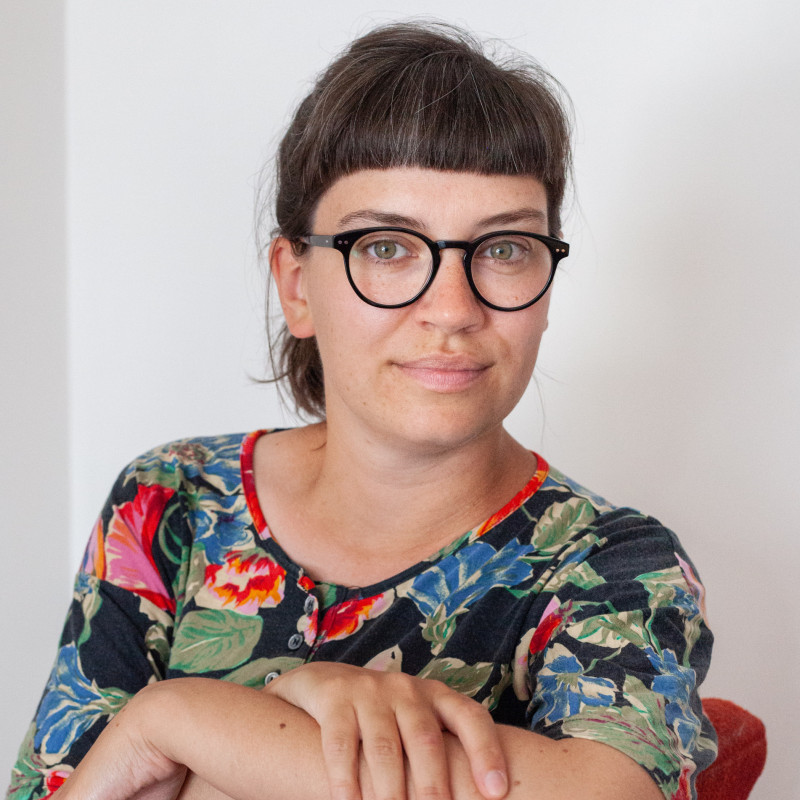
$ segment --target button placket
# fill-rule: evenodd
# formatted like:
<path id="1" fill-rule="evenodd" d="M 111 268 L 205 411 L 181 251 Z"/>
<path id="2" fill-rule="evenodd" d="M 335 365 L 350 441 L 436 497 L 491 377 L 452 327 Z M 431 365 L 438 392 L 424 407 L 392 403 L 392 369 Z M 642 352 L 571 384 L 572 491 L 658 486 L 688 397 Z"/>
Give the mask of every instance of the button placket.
<path id="1" fill-rule="evenodd" d="M 315 597 L 313 595 L 309 594 L 306 599 L 304 605 L 304 611 L 305 615 L 310 617 L 314 612 L 317 605 Z"/>

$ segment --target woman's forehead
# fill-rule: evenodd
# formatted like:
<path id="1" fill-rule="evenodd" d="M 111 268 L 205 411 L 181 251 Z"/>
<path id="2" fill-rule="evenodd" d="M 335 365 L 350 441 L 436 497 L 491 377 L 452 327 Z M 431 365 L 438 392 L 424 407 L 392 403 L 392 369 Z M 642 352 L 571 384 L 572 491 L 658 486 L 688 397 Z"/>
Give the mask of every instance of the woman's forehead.
<path id="1" fill-rule="evenodd" d="M 322 231 L 320 226 L 334 226 L 337 231 L 375 225 L 400 225 L 425 232 L 442 225 L 452 228 L 454 224 L 477 228 L 518 226 L 538 230 L 547 230 L 547 198 L 543 183 L 533 176 L 482 174 L 467 172 L 444 171 L 415 167 L 397 167 L 381 170 L 360 170 L 344 176 L 335 181 L 322 196 L 317 206 L 314 223 L 316 232 L 332 233 L 334 229 Z M 454 234 L 439 230 L 433 232 L 438 236 Z"/>

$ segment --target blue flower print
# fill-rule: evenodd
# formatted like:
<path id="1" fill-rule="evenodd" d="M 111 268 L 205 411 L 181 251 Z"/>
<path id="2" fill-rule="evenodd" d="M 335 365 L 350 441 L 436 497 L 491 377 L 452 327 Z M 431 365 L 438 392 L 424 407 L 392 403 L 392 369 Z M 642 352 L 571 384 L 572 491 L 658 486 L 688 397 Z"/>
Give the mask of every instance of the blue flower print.
<path id="1" fill-rule="evenodd" d="M 135 479 L 142 483 L 157 483 L 177 489 L 181 487 L 190 494 L 194 493 L 196 486 L 206 484 L 223 494 L 237 493 L 241 486 L 239 451 L 242 440 L 241 434 L 232 436 L 190 438 L 171 442 L 142 455 L 131 465 L 126 479 Z"/>
<path id="2" fill-rule="evenodd" d="M 218 437 L 203 437 L 187 441 L 187 445 L 193 448 L 196 453 L 209 454 L 214 453 L 215 458 L 205 457 L 192 459 L 188 458 L 181 465 L 182 470 L 187 479 L 194 480 L 200 478 L 210 482 L 228 494 L 238 493 L 241 483 L 240 450 L 243 436 L 237 435 Z"/>
<path id="3" fill-rule="evenodd" d="M 239 496 L 222 496 L 216 495 L 213 503 L 204 503 L 202 495 L 199 500 L 195 516 L 196 523 L 195 538 L 204 547 L 209 563 L 224 563 L 226 553 L 253 545 L 253 533 L 249 526 L 251 519 L 246 505 Z"/>
<path id="4" fill-rule="evenodd" d="M 443 559 L 438 566 L 424 572 L 414 580 L 408 594 L 424 615 L 432 617 L 442 606 L 446 617 L 466 610 L 470 604 L 496 586 L 513 587 L 531 576 L 531 567 L 521 558 L 534 550 L 530 544 L 522 545 L 514 539 L 498 551 L 485 542 L 478 541 Z"/>
<path id="5" fill-rule="evenodd" d="M 675 653 L 671 650 L 666 648 L 660 656 L 652 647 L 647 646 L 645 652 L 651 664 L 659 673 L 652 681 L 652 690 L 662 695 L 666 699 L 665 716 L 667 723 L 677 734 L 685 753 L 690 748 L 696 736 L 700 723 L 698 718 L 693 712 L 691 706 L 691 696 L 696 684 L 696 675 L 693 669 L 679 665 Z"/>
<path id="6" fill-rule="evenodd" d="M 616 688 L 615 683 L 607 678 L 587 676 L 583 667 L 576 657 L 561 645 L 556 644 L 552 648 L 547 661 L 537 676 L 533 704 L 536 709 L 532 721 L 532 727 L 542 719 L 548 724 L 552 724 L 580 712 L 583 707 L 609 707 L 615 702 Z"/>
<path id="7" fill-rule="evenodd" d="M 674 585 L 674 596 L 672 604 L 679 609 L 683 610 L 686 614 L 688 619 L 692 619 L 698 616 L 699 612 L 698 602 L 693 594 L 679 585 Z"/>
<path id="8" fill-rule="evenodd" d="M 83 672 L 75 645 L 71 644 L 61 649 L 47 685 L 44 696 L 36 717 L 36 733 L 34 744 L 44 752 L 53 753 L 64 753 L 72 743 L 94 724 L 99 717 L 117 712 L 131 696 L 121 690 L 113 688 L 102 693 L 94 682 L 90 682 Z"/>

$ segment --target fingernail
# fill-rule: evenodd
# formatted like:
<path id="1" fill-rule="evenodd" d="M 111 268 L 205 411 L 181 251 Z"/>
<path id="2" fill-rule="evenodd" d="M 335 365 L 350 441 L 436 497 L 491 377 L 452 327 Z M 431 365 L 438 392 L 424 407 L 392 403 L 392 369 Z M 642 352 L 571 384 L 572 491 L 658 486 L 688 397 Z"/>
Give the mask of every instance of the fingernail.
<path id="1" fill-rule="evenodd" d="M 508 786 L 507 779 L 505 773 L 498 770 L 493 770 L 488 773 L 485 778 L 485 785 L 487 790 L 492 797 L 501 798 L 506 795 Z"/>

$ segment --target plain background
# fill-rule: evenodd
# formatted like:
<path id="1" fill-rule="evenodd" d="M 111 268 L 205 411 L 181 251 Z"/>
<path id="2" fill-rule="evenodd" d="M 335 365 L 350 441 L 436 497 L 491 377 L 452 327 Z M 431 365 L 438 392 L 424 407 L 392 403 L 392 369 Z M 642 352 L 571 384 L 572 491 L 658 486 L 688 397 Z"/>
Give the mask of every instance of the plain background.
<path id="1" fill-rule="evenodd" d="M 564 235 L 574 248 L 557 280 L 537 380 L 508 423 L 517 437 L 576 479 L 609 498 L 653 513 L 678 532 L 706 582 L 711 623 L 717 637 L 715 661 L 703 694 L 734 699 L 766 720 L 770 744 L 768 767 L 752 796 L 758 800 L 798 796 L 797 567 L 800 326 L 796 309 L 800 283 L 796 252 L 800 187 L 800 17 L 793 2 L 639 2 L 405 1 L 401 8 L 366 2 L 159 2 L 3 0 L 0 6 L 0 381 L 0 506 L 3 516 L 3 705 L 0 766 L 6 775 L 48 673 L 84 539 L 117 472 L 137 453 L 168 439 L 292 423 L 272 388 L 250 380 L 264 374 L 263 269 L 256 260 L 252 206 L 260 168 L 269 158 L 290 110 L 313 76 L 346 41 L 376 23 L 424 12 L 506 40 L 538 57 L 568 88 L 576 108 L 577 199 L 567 211 Z"/>

